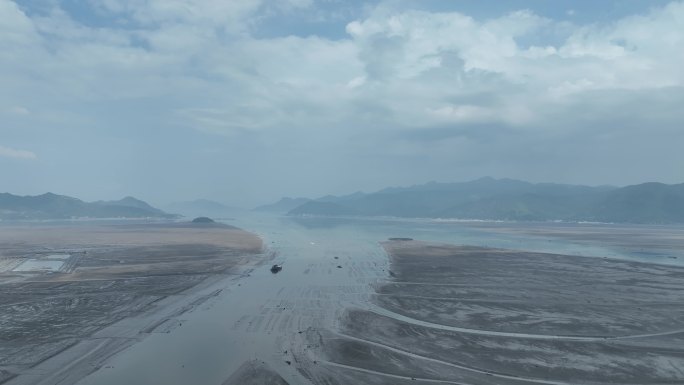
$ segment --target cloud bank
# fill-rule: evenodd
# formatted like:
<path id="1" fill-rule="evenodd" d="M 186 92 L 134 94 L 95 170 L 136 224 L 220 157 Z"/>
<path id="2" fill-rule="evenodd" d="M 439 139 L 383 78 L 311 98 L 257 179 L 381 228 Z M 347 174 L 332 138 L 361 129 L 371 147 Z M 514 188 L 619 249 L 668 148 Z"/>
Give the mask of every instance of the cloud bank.
<path id="1" fill-rule="evenodd" d="M 523 9 L 479 19 L 455 10 L 416 9 L 399 2 L 381 2 L 355 10 L 330 8 L 330 2 L 308 0 L 268 1 L 112 0 L 87 2 L 79 10 L 51 0 L 35 4 L 0 0 L 0 102 L 30 111 L 32 116 L 9 116 L 7 129 L 14 138 L 42 137 L 46 146 L 57 138 L 54 129 L 70 135 L 78 148 L 112 140 L 137 148 L 147 142 L 148 154 L 178 151 L 195 142 L 215 162 L 227 165 L 258 152 L 272 160 L 253 161 L 244 172 L 227 173 L 261 188 L 254 175 L 289 174 L 288 193 L 370 189 L 387 184 L 422 182 L 421 178 L 449 180 L 488 175 L 587 183 L 630 183 L 649 179 L 682 180 L 683 155 L 673 152 L 684 140 L 682 131 L 684 92 L 684 2 L 677 1 L 630 16 L 588 24 L 574 24 L 572 18 L 554 19 Z M 297 16 L 313 23 L 309 31 L 265 35 L 265 30 Z M 333 34 L 319 26 L 334 25 L 333 20 L 345 20 Z M 299 169 L 323 182 L 317 187 L 300 175 Z M 331 169 L 341 169 L 342 181 L 329 177 Z M 311 166 L 311 159 L 323 156 L 318 168 Z M 201 161 L 195 154 L 189 163 Z"/>

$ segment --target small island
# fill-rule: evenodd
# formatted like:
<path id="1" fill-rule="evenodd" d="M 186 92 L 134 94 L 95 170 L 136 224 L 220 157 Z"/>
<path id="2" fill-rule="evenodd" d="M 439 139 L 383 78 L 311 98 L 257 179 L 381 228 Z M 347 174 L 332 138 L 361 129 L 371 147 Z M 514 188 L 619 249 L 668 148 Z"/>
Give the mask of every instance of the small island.
<path id="1" fill-rule="evenodd" d="M 192 220 L 191 222 L 194 223 L 204 223 L 202 224 L 210 223 L 214 223 L 216 222 L 212 219 L 208 217 L 205 217 L 201 216 L 203 217 L 198 217 Z"/>

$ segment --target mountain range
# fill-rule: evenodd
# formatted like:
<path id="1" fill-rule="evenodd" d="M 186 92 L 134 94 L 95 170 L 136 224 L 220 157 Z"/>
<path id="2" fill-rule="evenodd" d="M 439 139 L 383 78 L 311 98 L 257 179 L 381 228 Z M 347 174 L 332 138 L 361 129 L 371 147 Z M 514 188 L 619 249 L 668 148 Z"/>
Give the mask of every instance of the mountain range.
<path id="1" fill-rule="evenodd" d="M 510 179 L 497 179 L 486 177 L 469 182 L 449 183 L 434 182 L 408 187 L 394 187 L 367 194 L 359 193 L 343 196 L 329 196 L 305 201 L 286 213 L 292 216 L 377 216 L 529 221 L 584 221 L 663 224 L 668 223 L 684 223 L 684 184 L 670 185 L 659 183 L 646 183 L 624 187 L 606 186 L 588 186 L 546 183 L 532 183 Z"/>
<path id="2" fill-rule="evenodd" d="M 20 196 L 7 193 L 0 193 L 0 219 L 9 220 L 90 218 L 175 218 L 176 215 L 167 213 L 133 197 L 126 197 L 120 200 L 112 201 L 105 201 L 87 202 L 72 197 L 50 193 L 34 196 Z"/>
<path id="3" fill-rule="evenodd" d="M 531 221 L 582 221 L 661 224 L 684 223 L 684 184 L 671 185 L 652 182 L 623 187 L 607 186 L 588 186 L 546 183 L 532 183 L 510 179 L 496 179 L 487 177 L 468 182 L 448 183 L 432 182 L 420 185 L 387 188 L 373 193 L 358 192 L 341 196 L 328 195 L 317 199 L 299 198 L 284 198 L 275 203 L 256 207 L 255 211 L 275 212 L 295 216 L 383 216 L 417 218 L 440 218 Z M 173 218 L 177 217 L 136 198 L 126 197 L 120 200 L 87 202 L 72 197 L 50 193 L 34 196 L 21 196 L 0 192 L 0 220 L 92 218 Z M 202 199 L 168 205 L 167 210 L 190 216 L 231 216 L 242 211 L 213 201 Z"/>
<path id="4" fill-rule="evenodd" d="M 312 200 L 307 198 L 295 198 L 285 197 L 274 203 L 263 205 L 257 207 L 252 210 L 255 211 L 266 212 L 279 213 L 286 213 Z"/>

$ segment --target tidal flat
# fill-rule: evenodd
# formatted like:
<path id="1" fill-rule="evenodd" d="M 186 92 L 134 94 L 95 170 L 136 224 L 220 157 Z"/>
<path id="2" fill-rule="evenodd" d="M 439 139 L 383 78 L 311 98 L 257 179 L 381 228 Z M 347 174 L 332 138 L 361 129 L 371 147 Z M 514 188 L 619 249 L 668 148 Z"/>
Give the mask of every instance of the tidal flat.
<path id="1" fill-rule="evenodd" d="M 90 229 L 74 229 L 28 226 L 2 232 L 2 289 L 13 287 L 8 305 L 0 334 L 17 336 L 1 341 L 4 363 L 5 385 L 48 384 L 109 385 L 163 383 L 167 385 L 277 383 L 295 385 L 398 384 L 683 384 L 684 269 L 669 251 L 683 239 L 677 227 L 564 224 L 521 224 L 441 223 L 415 221 L 255 216 L 232 222 L 258 236 L 230 227 L 178 224 L 88 225 Z M 58 262 L 39 269 L 15 269 L 28 260 Z M 656 244 L 668 246 L 657 251 L 665 257 L 641 253 Z M 276 275 L 269 270 L 273 262 L 284 266 Z"/>
<path id="2" fill-rule="evenodd" d="M 187 223 L 145 224 L 76 224 L 53 225 L 40 224 L 1 226 L 0 238 L 0 383 L 12 380 L 16 383 L 43 383 L 71 382 L 99 368 L 99 363 L 148 334 L 163 332 L 171 327 L 173 317 L 199 304 L 206 295 L 186 296 L 180 294 L 203 283 L 235 274 L 264 260 L 262 240 L 255 235 L 228 225 L 200 225 Z M 125 319 L 131 320 L 128 325 L 106 334 L 102 331 Z M 87 364 L 77 365 L 86 355 L 91 357 Z"/>
<path id="3" fill-rule="evenodd" d="M 403 240 L 395 240 L 382 243 L 391 259 L 389 280 L 375 286 L 370 306 L 346 310 L 336 330 L 309 332 L 309 342 L 314 345 L 319 364 L 303 371 L 313 383 L 332 384 L 366 383 L 371 384 L 427 383 L 480 384 L 673 384 L 684 382 L 684 287 L 684 268 L 614 259 L 575 256 Z"/>

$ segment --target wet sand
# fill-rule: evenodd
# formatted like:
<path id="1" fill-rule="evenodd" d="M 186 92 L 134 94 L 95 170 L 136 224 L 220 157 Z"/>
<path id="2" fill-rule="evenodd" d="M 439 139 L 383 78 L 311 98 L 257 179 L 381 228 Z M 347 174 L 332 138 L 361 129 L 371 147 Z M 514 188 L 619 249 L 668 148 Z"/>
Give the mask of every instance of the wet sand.
<path id="1" fill-rule="evenodd" d="M 261 240 L 255 235 L 228 225 L 162 224 L 139 224 L 103 225 L 91 224 L 2 226 L 0 230 L 0 306 L 0 381 L 19 384 L 73 382 L 93 371 L 110 356 L 152 333 L 165 333 L 174 327 L 173 319 L 215 294 L 209 289 L 216 281 L 239 275 L 267 259 Z M 51 261 L 51 269 L 24 269 L 28 262 L 37 263 Z"/>
<path id="2" fill-rule="evenodd" d="M 683 383 L 682 291 L 682 268 L 630 261 L 631 254 L 622 259 L 602 258 L 614 254 L 605 248 L 576 246 L 582 240 L 538 242 L 520 226 L 503 241 L 499 231 L 464 231 L 462 226 L 444 226 L 407 223 L 313 219 L 309 221 L 258 217 L 241 221 L 239 226 L 258 232 L 284 269 L 276 275 L 269 272 L 270 264 L 228 270 L 227 274 L 213 274 L 190 289 L 166 297 L 144 310 L 99 330 L 89 338 L 17 376 L 10 384 L 53 384 L 106 385 L 163 383 L 167 385 L 248 383 L 263 381 L 292 384 L 590 384 Z M 504 250 L 483 246 L 499 241 L 508 246 L 522 245 L 538 252 Z M 423 238 L 477 245 L 469 247 L 405 240 Z M 552 254 L 558 250 L 591 252 L 592 258 Z M 164 258 L 171 250 L 152 254 L 162 270 L 172 261 Z M 619 242 L 619 230 L 610 230 L 606 238 Z M 125 276 L 138 270 L 128 266 L 117 273 Z M 179 282 L 191 273 L 175 275 Z M 662 232 L 678 238 L 676 230 Z M 377 243 L 392 236 L 396 241 Z M 591 241 L 601 245 L 600 236 Z M 214 271 L 208 263 L 203 269 Z"/>
<path id="3" fill-rule="evenodd" d="M 306 338 L 309 332 L 335 328 L 344 309 L 356 304 L 368 303 L 373 284 L 387 276 L 387 257 L 380 247 L 374 234 L 352 228 L 332 232 L 328 229 L 308 230 L 269 217 L 262 223 L 240 223 L 241 227 L 259 230 L 259 234 L 276 254 L 273 263 L 283 264 L 283 270 L 276 274 L 270 273 L 270 264 L 259 267 L 233 283 L 218 282 L 217 287 L 223 287 L 222 291 L 199 307 L 182 315 L 183 324 L 166 334 L 155 334 L 107 360 L 101 369 L 80 381 L 79 385 L 149 384 L 151 380 L 169 385 L 183 385 L 191 383 L 220 385 L 238 378 L 244 382 L 244 367 L 256 378 L 269 377 L 261 369 L 266 368 L 290 385 L 311 384 L 301 373 L 302 368 L 317 364 L 315 359 L 309 360 L 306 355 L 314 349 Z"/>
<path id="4" fill-rule="evenodd" d="M 399 240 L 382 243 L 391 257 L 391 279 L 378 287 L 371 301 L 376 307 L 350 309 L 344 315 L 337 330 L 310 332 L 307 339 L 318 347 L 309 357 L 317 356 L 320 365 L 303 370 L 314 383 L 337 384 L 360 383 L 376 384 L 415 383 L 490 384 L 579 384 L 588 383 L 641 384 L 684 383 L 684 268 L 601 258 L 593 258 Z"/>
<path id="5" fill-rule="evenodd" d="M 253 361 L 246 362 L 227 380 L 221 385 L 262 385 L 266 384 L 271 385 L 288 385 L 288 383 L 277 373 L 272 370 L 265 362 L 257 360 L 251 360 Z"/>
<path id="6" fill-rule="evenodd" d="M 611 249 L 621 254 L 628 254 L 638 258 L 646 258 L 658 263 L 684 265 L 684 225 L 650 225 L 575 223 L 525 223 L 503 222 L 468 222 L 468 226 L 496 234 L 518 236 L 532 236 L 540 239 L 555 240 L 562 240 L 582 244 L 595 245 Z"/>

